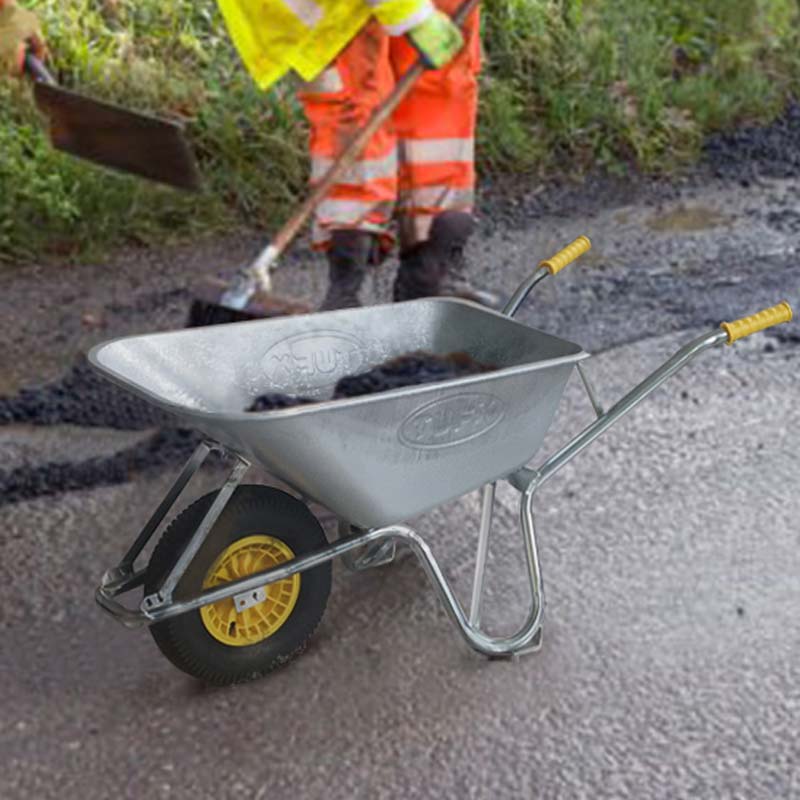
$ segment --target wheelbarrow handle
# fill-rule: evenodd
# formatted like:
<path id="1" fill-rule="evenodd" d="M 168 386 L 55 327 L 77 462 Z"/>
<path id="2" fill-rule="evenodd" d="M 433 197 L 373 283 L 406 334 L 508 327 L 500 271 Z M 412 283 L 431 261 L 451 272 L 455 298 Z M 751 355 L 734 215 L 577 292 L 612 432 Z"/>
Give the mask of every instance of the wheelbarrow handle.
<path id="1" fill-rule="evenodd" d="M 534 274 L 520 285 L 503 310 L 504 315 L 513 317 L 534 287 L 548 275 L 553 276 L 557 274 L 567 266 L 589 251 L 592 246 L 590 239 L 582 235 L 551 257 L 540 262 L 539 267 Z"/>
<path id="2" fill-rule="evenodd" d="M 711 348 L 732 343 L 751 334 L 791 320 L 793 311 L 787 301 L 732 323 L 723 323 L 721 329 L 715 329 L 690 342 L 619 400 L 607 411 L 548 459 L 536 471 L 525 467 L 510 477 L 511 484 L 521 490 L 534 485 L 538 486 L 545 482 L 619 420 L 655 391 L 668 379 L 702 353 Z"/>
<path id="3" fill-rule="evenodd" d="M 547 270 L 552 277 L 591 249 L 591 242 L 589 238 L 582 235 L 550 258 L 540 262 L 539 267 Z"/>
<path id="4" fill-rule="evenodd" d="M 720 327 L 728 334 L 727 344 L 731 345 L 741 339 L 763 330 L 792 321 L 793 313 L 791 306 L 786 300 L 774 306 L 732 322 L 723 322 Z"/>

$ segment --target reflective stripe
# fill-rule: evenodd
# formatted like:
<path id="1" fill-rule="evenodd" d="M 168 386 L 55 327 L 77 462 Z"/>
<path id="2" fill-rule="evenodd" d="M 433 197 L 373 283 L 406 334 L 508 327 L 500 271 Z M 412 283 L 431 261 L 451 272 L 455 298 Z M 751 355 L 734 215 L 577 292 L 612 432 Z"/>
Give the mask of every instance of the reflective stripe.
<path id="1" fill-rule="evenodd" d="M 474 202 L 474 191 L 470 189 L 455 189 L 448 186 L 432 186 L 409 190 L 401 192 L 399 204 L 401 208 L 406 209 L 460 210 L 471 207 Z"/>
<path id="2" fill-rule="evenodd" d="M 310 28 L 314 27 L 319 23 L 323 16 L 323 9 L 313 0 L 282 0 L 295 14 L 302 22 Z"/>
<path id="3" fill-rule="evenodd" d="M 373 0 L 370 4 L 378 20 L 391 35 L 400 35 L 426 19 L 433 13 L 434 7 L 431 0 Z M 399 32 L 400 28 L 406 29 Z M 393 33 L 396 29 L 399 33 Z"/>
<path id="4" fill-rule="evenodd" d="M 369 159 L 363 159 L 355 163 L 338 178 L 337 182 L 346 184 L 361 185 L 377 179 L 396 177 L 398 161 L 397 152 L 393 150 L 383 158 Z M 321 180 L 335 163 L 333 159 L 322 157 L 312 157 L 312 163 L 311 178 L 312 182 Z"/>
<path id="5" fill-rule="evenodd" d="M 475 140 L 471 137 L 466 138 L 418 139 L 404 139 L 400 144 L 402 160 L 411 164 L 424 164 L 454 162 L 474 162 L 475 150 Z"/>
<path id="6" fill-rule="evenodd" d="M 301 83 L 300 92 L 310 94 L 328 94 L 337 93 L 343 90 L 344 84 L 340 72 L 335 65 L 321 72 L 313 81 Z"/>
<path id="7" fill-rule="evenodd" d="M 332 233 L 335 228 L 326 226 L 318 222 L 313 226 L 312 237 L 312 245 L 316 248 L 320 248 L 330 243 L 332 237 Z M 360 221 L 354 224 L 357 229 L 374 233 L 385 239 L 393 240 L 391 232 L 388 228 L 388 220 L 384 224 L 365 221 Z"/>
<path id="8" fill-rule="evenodd" d="M 383 28 L 389 36 L 398 37 L 407 33 L 423 23 L 434 13 L 433 7 L 427 7 L 420 10 L 410 17 L 400 23 L 392 24 L 383 23 Z"/>
<path id="9" fill-rule="evenodd" d="M 339 224 L 354 225 L 359 223 L 370 214 L 377 215 L 385 215 L 387 219 L 391 216 L 393 203 L 376 203 L 348 200 L 329 199 L 322 202 L 315 213 L 318 221 L 324 224 Z"/>

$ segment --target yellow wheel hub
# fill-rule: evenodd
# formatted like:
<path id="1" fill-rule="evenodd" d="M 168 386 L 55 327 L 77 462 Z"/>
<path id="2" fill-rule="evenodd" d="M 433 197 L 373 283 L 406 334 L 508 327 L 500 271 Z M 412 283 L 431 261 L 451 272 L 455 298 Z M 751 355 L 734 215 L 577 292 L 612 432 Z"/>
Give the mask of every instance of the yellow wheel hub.
<path id="1" fill-rule="evenodd" d="M 299 595 L 301 578 L 300 573 L 264 587 L 266 598 L 238 613 L 232 597 L 200 608 L 201 618 L 209 634 L 224 644 L 232 646 L 246 646 L 259 643 L 275 633 L 286 621 L 292 612 Z M 274 537 L 263 535 L 255 535 L 240 539 L 229 546 L 221 553 L 209 570 L 203 584 L 204 590 L 266 570 L 295 557 L 294 553 L 285 543 Z"/>

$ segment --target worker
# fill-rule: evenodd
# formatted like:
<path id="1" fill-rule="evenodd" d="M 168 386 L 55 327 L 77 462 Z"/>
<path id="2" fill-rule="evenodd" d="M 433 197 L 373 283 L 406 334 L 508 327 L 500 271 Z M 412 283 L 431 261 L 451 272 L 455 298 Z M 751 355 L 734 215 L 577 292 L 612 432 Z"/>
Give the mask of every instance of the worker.
<path id="1" fill-rule="evenodd" d="M 432 296 L 458 296 L 498 308 L 500 302 L 494 293 L 471 286 L 465 276 L 464 249 L 474 226 L 472 215 L 475 182 L 474 141 L 478 96 L 477 77 L 481 60 L 478 10 L 471 14 L 462 32 L 450 18 L 460 0 L 381 0 L 218 0 L 232 38 L 252 77 L 264 90 L 292 71 L 301 78 L 299 97 L 310 125 L 311 183 L 320 179 L 349 140 L 393 88 L 398 77 L 421 56 L 429 68 L 351 168 L 331 190 L 316 211 L 312 244 L 328 254 L 330 285 L 321 306 L 323 310 L 359 306 L 359 291 L 369 266 L 380 263 L 399 238 L 400 265 L 392 293 L 396 301 Z M 0 28 L 0 51 L 12 71 L 19 71 L 26 41 L 35 49 L 44 48 L 34 16 L 8 0 L 0 0 L 3 6 Z"/>
<path id="2" fill-rule="evenodd" d="M 369 263 L 378 264 L 399 239 L 400 265 L 393 289 L 395 301 L 438 295 L 455 295 L 496 307 L 500 298 L 470 286 L 465 277 L 464 248 L 474 225 L 472 214 L 475 181 L 474 142 L 478 96 L 477 78 L 481 59 L 478 10 L 468 18 L 463 35 L 449 19 L 461 0 L 438 0 L 438 9 L 426 0 L 370 0 L 373 14 L 329 65 L 327 59 L 345 37 L 331 42 L 331 51 L 320 50 L 306 75 L 324 69 L 300 89 L 299 96 L 310 124 L 312 181 L 320 179 L 351 136 L 368 121 L 371 113 L 420 54 L 431 69 L 425 73 L 398 108 L 391 121 L 374 136 L 353 167 L 343 176 L 317 210 L 312 236 L 315 247 L 328 251 L 329 287 L 321 309 L 355 306 Z"/>

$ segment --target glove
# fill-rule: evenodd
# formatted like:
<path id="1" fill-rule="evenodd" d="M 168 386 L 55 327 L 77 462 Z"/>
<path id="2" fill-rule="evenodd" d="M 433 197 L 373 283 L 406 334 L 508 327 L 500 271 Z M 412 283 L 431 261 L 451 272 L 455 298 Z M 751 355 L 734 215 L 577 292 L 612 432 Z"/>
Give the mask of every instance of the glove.
<path id="1" fill-rule="evenodd" d="M 431 69 L 440 69 L 449 63 L 460 51 L 464 42 L 462 34 L 459 28 L 446 13 L 436 10 L 419 25 L 411 29 L 407 35 L 410 41 L 420 54 L 427 67 Z"/>
<path id="2" fill-rule="evenodd" d="M 16 5 L 16 0 L 0 0 L 0 76 L 7 75 L 17 76 L 23 73 L 25 56 L 28 50 L 38 57 L 43 59 L 47 53 L 37 17 L 34 13 Z"/>

